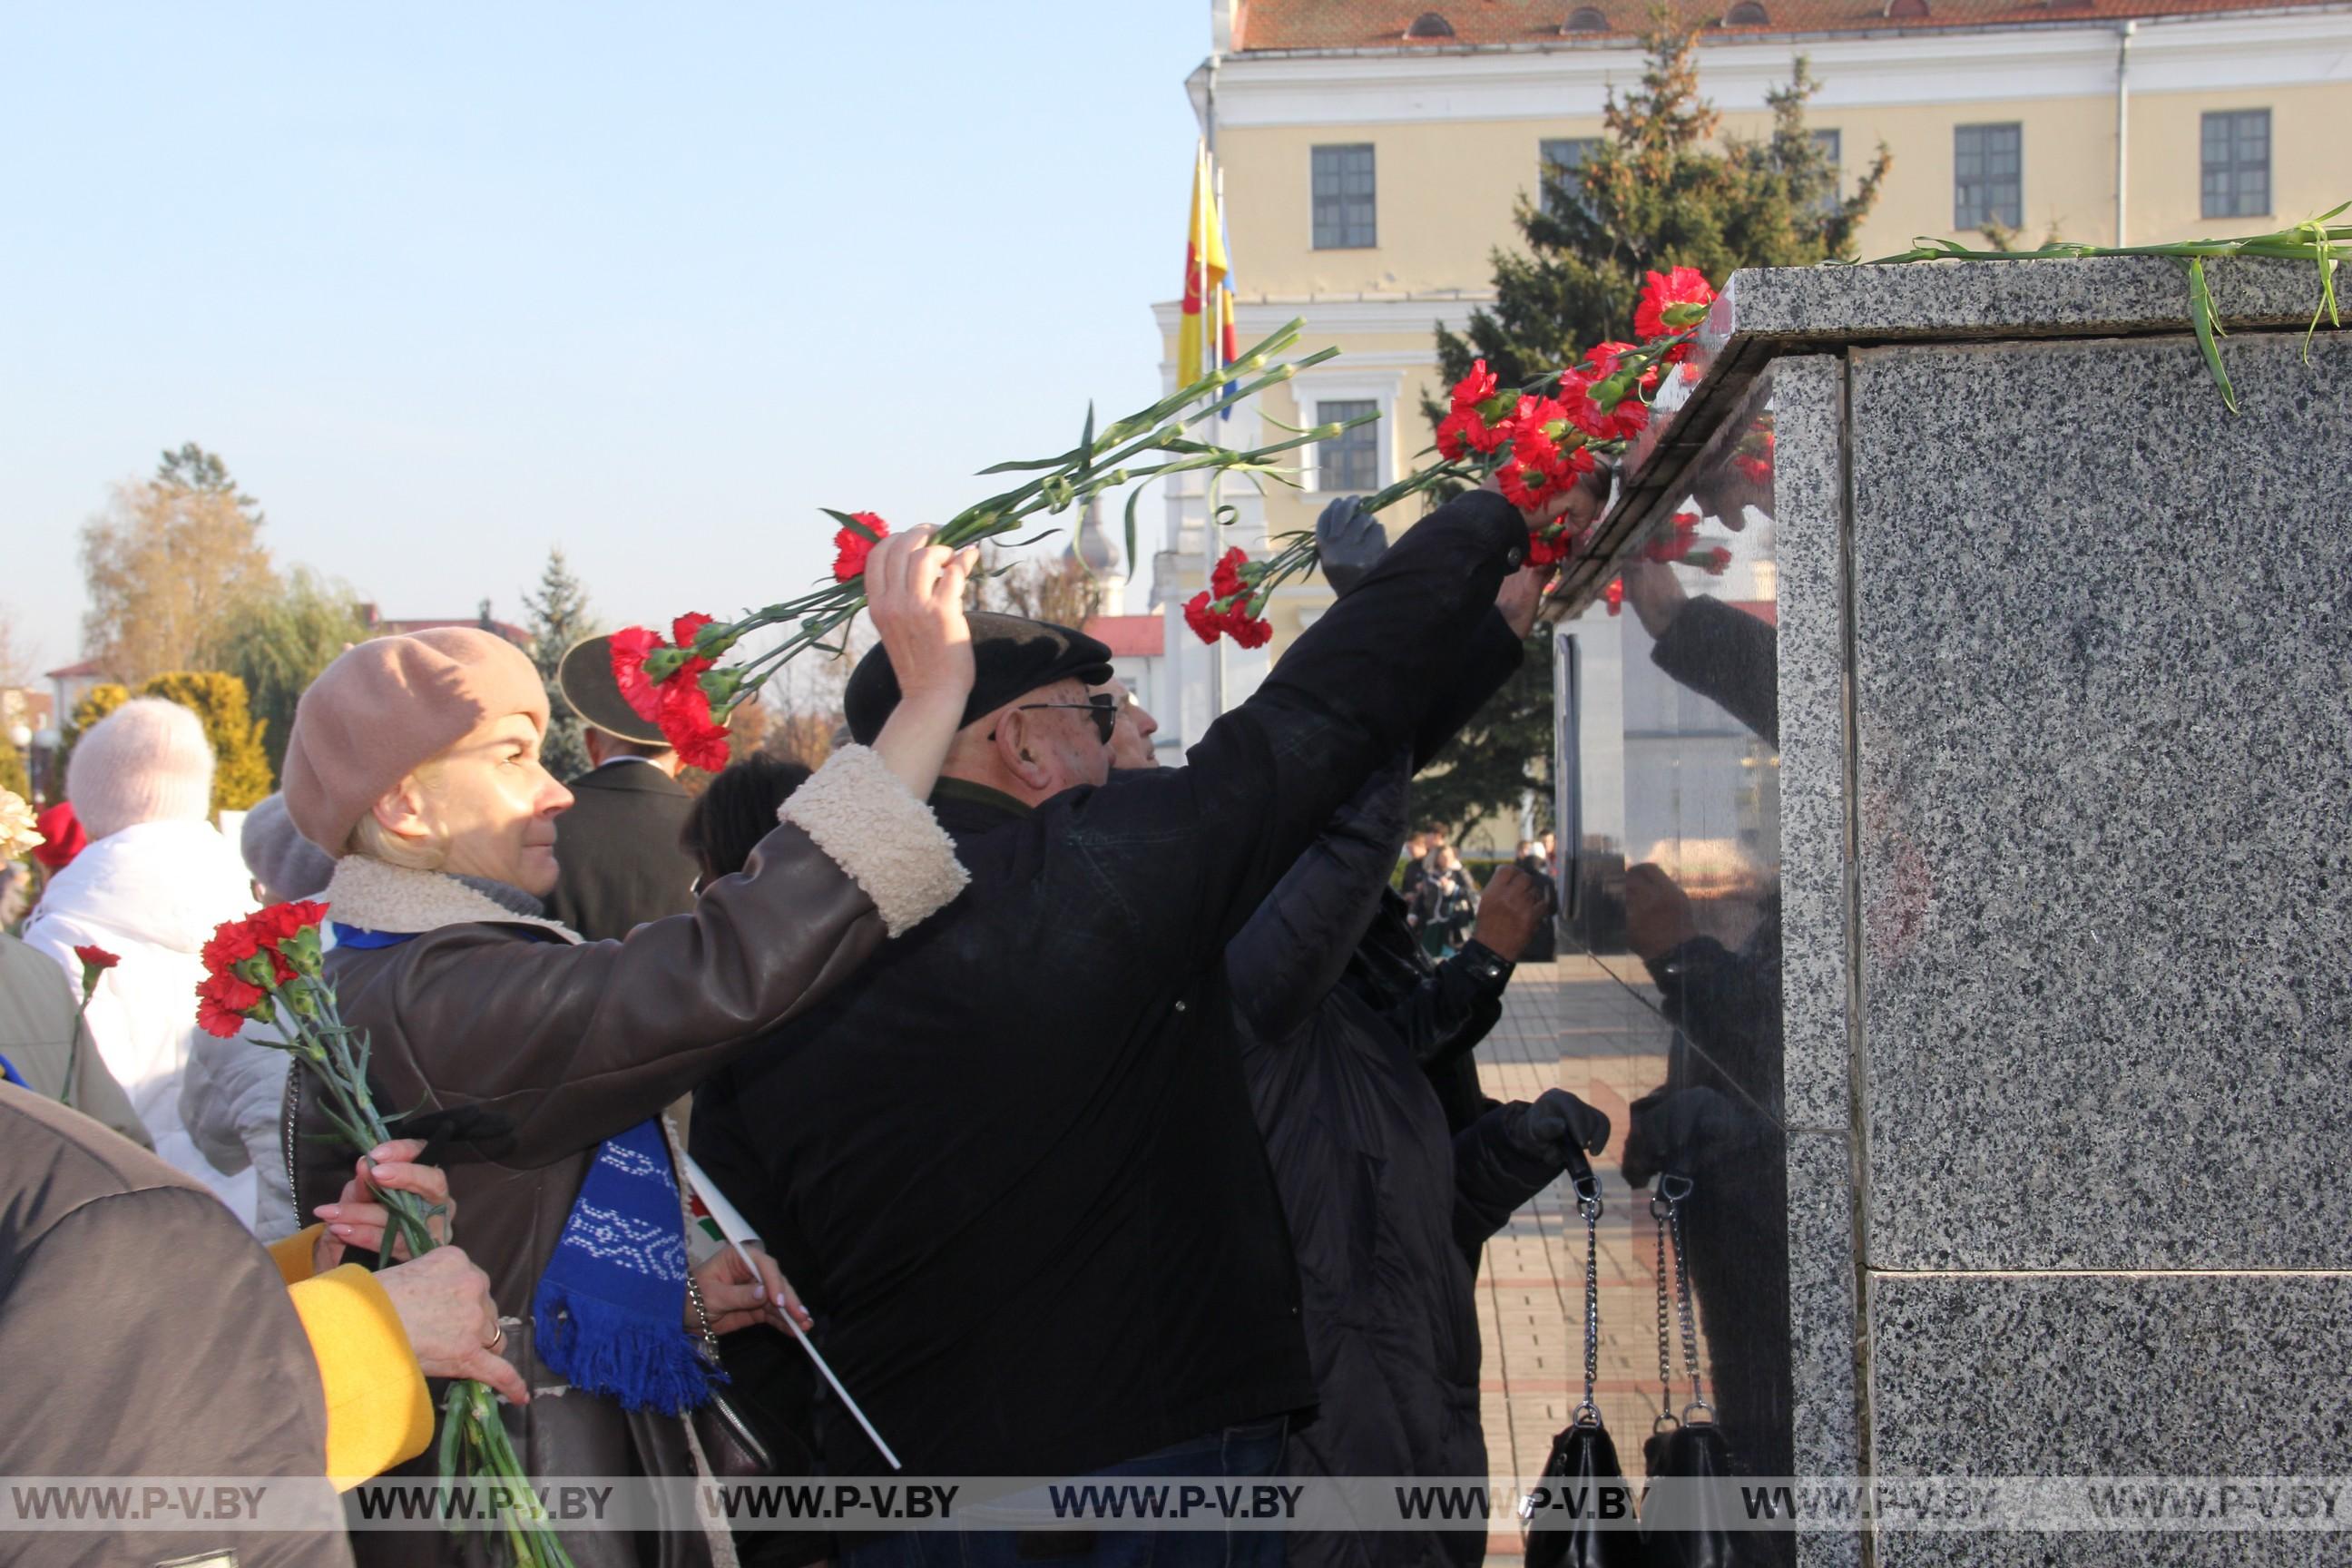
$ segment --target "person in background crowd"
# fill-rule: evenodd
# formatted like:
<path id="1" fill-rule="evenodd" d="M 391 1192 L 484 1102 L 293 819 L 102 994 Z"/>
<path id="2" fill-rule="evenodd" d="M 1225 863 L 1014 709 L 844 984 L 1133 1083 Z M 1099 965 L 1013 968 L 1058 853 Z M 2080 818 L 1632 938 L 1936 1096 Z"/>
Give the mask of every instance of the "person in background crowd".
<path id="1" fill-rule="evenodd" d="M 815 1308 L 828 1359 L 912 1472 L 971 1475 L 1266 1475 L 1277 1462 L 1284 1420 L 1314 1398 L 1299 1324 L 1297 1272 L 1242 1075 L 1223 959 L 1227 943 L 1339 805 L 1417 732 L 1436 695 L 1424 673 L 1432 650 L 1463 644 L 1524 555 L 1528 520 L 1496 493 L 1471 493 L 1423 518 L 1361 584 L 1295 642 L 1255 693 L 1209 728 L 1181 768 L 1137 770 L 1106 789 L 1118 711 L 1087 691 L 1109 679 L 1108 649 L 1082 634 L 1034 622 L 974 617 L 980 680 L 935 799 L 972 873 L 972 886 L 917 941 L 890 951 L 775 1042 L 712 1078 L 697 1097 L 696 1153 L 776 1247 Z M 944 1551 L 1009 1563 L 1019 1548 L 1007 1535 L 873 1538 L 846 1547 L 854 1568 L 920 1562 Z M 1210 1532 L 1155 1537 L 1157 1563 L 1278 1561 L 1279 1536 Z M 854 729 L 869 734 L 897 700 L 885 669 L 870 656 L 850 679 L 845 705 Z M 884 1461 L 853 1425 L 835 1420 L 824 1430 L 829 1471 L 877 1474 Z M 1108 1530 L 1073 1550 L 1070 1562 L 1129 1562 L 1138 1542 Z"/>
<path id="2" fill-rule="evenodd" d="M 640 925 L 623 941 L 585 943 L 540 913 L 557 879 L 556 820 L 572 797 L 536 761 L 549 710 L 539 674 L 510 642 L 470 627 L 365 641 L 342 654 L 302 695 L 286 754 L 286 804 L 302 835 L 339 857 L 326 893 L 340 939 L 325 963 L 346 1024 L 369 1035 L 380 1102 L 413 1112 L 401 1128 L 440 1147 L 472 1255 L 490 1271 L 502 1336 L 535 1397 L 503 1412 L 523 1465 L 535 1476 L 635 1475 L 682 1480 L 709 1472 L 686 1414 L 710 1398 L 702 1341 L 782 1313 L 790 1300 L 772 1258 L 753 1276 L 731 1247 L 689 1273 L 683 1205 L 661 1110 L 937 910 L 965 881 L 948 838 L 923 803 L 959 725 L 973 674 L 961 595 L 972 558 L 932 546 L 920 528 L 877 545 L 863 576 L 883 650 L 910 694 L 873 743 L 839 752 L 794 796 L 742 874 L 708 887 L 693 912 Z M 339 1193 L 350 1168 L 316 1095 L 289 1079 L 299 1209 Z M 721 1561 L 732 1552 L 725 1529 L 688 1516 L 671 1521 L 656 1550 L 669 1568 Z M 564 1531 L 561 1539 L 578 1568 L 635 1568 L 641 1544 L 622 1533 Z M 439 1563 L 447 1548 L 437 1534 L 374 1532 L 356 1542 L 364 1563 Z M 618 1232 L 642 1242 L 618 1253 L 603 1240 Z"/>
<path id="3" fill-rule="evenodd" d="M 560 661 L 557 682 L 562 697 L 583 721 L 591 768 L 566 784 L 573 798 L 559 826 L 557 885 L 548 902 L 548 915 L 590 941 L 622 938 L 638 924 L 691 910 L 696 867 L 677 842 L 693 800 L 677 780 L 681 760 L 656 725 L 641 718 L 622 697 L 613 674 L 610 637 L 595 637 L 573 646 Z"/>
<path id="4" fill-rule="evenodd" d="M 83 734 L 68 763 L 68 790 L 90 840 L 87 848 L 50 880 L 25 929 L 25 941 L 60 965 L 78 994 L 82 970 L 74 948 L 91 943 L 119 956 L 120 963 L 102 976 L 86 1014 L 90 1037 L 167 1163 L 205 1184 L 249 1228 L 255 1221 L 257 1182 L 251 1171 L 226 1174 L 207 1161 L 181 1120 L 179 1090 L 197 1031 L 193 996 L 205 973 L 199 952 L 220 923 L 241 918 L 252 909 L 247 873 L 235 852 L 208 821 L 215 758 L 198 720 L 187 708 L 157 698 L 138 698 L 125 704 Z"/>
<path id="5" fill-rule="evenodd" d="M 290 1062 L 276 1026 L 250 1024 L 239 1035 L 225 1038 L 198 1031 L 178 1096 L 180 1115 L 190 1135 L 211 1164 L 224 1172 L 253 1171 L 257 1184 L 254 1231 L 267 1244 L 300 1230 L 303 1222 L 295 1210 L 282 1106 Z M 240 829 L 239 847 L 259 904 L 314 899 L 327 886 L 334 862 L 296 830 L 280 793 L 271 795 L 247 812 Z M 331 925 L 321 931 L 321 946 L 331 949 L 334 939 Z"/>
<path id="6" fill-rule="evenodd" d="M 14 937 L 0 933 L 0 1076 L 44 1098 L 66 1102 L 141 1147 L 152 1151 L 152 1140 L 122 1087 L 114 1079 L 80 1019 L 79 997 L 50 960 Z"/>
<path id="7" fill-rule="evenodd" d="M 1478 910 L 1480 890 L 1451 846 L 1440 842 L 1428 855 L 1417 899 L 1415 924 L 1425 948 L 1434 959 L 1451 956 L 1467 941 Z"/>
<path id="8" fill-rule="evenodd" d="M 1428 829 L 1412 832 L 1403 842 L 1403 869 L 1398 884 L 1398 892 L 1406 904 L 1409 914 L 1417 908 L 1420 891 L 1426 876 L 1426 859 L 1433 846 L 1433 837 Z"/>

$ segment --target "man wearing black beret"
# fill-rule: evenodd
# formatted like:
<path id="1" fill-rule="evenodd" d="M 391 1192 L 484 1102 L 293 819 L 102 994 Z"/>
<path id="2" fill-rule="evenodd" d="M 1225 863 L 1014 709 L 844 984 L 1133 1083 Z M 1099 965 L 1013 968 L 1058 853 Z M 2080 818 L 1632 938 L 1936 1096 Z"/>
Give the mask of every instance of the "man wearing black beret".
<path id="1" fill-rule="evenodd" d="M 1192 1477 L 1271 1472 L 1285 1419 L 1313 1403 L 1290 1242 L 1239 1063 L 1222 957 L 1229 941 L 1341 803 L 1417 734 L 1452 666 L 1525 557 L 1528 519 L 1497 494 L 1462 496 L 1419 522 L 1286 654 L 1254 696 L 1212 726 L 1181 767 L 1108 779 L 1115 707 L 1087 692 L 1108 678 L 1108 649 L 1078 632 L 1009 617 L 972 616 L 978 683 L 932 802 L 971 879 L 963 895 L 698 1092 L 693 1152 L 775 1251 L 814 1314 L 825 1355 L 910 1475 L 1055 1477 L 1122 1469 Z M 1279 1562 L 1281 1535 L 1182 1531 L 1155 1539 L 1156 1563 Z M 870 737 L 896 703 L 887 661 L 870 656 L 851 677 L 845 703 L 853 733 Z M 877 1474 L 886 1463 L 845 1416 L 822 1434 L 832 1474 Z M 1060 1562 L 1107 1561 L 1121 1545 L 1106 1532 L 1097 1542 L 1041 1537 Z M 898 1562 L 888 1537 L 845 1543 L 849 1566 Z"/>

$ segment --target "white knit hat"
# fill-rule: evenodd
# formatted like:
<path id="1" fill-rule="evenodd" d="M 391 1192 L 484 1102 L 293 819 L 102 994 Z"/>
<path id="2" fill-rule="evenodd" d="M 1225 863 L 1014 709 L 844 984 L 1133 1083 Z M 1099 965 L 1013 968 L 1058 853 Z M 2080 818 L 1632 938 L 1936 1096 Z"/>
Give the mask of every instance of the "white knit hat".
<path id="1" fill-rule="evenodd" d="M 199 720 L 189 709 L 160 698 L 135 698 L 91 728 L 75 743 L 68 767 L 66 794 L 93 842 L 140 823 L 173 820 L 203 821 L 208 819 L 215 760 Z"/>

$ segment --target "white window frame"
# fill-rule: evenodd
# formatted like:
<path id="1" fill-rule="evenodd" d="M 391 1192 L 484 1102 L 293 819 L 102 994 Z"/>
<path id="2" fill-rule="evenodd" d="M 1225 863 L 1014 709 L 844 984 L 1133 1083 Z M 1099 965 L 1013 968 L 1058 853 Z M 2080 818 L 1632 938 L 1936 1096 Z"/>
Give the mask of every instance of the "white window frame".
<path id="1" fill-rule="evenodd" d="M 1398 447 L 1395 428 L 1403 380 L 1402 374 L 1367 374 L 1360 370 L 1327 377 L 1312 371 L 1294 380 L 1300 427 L 1310 427 L 1318 422 L 1318 405 L 1328 401 L 1369 401 L 1375 404 L 1381 418 L 1373 427 L 1376 438 L 1375 489 L 1392 484 L 1397 479 Z M 1300 482 L 1306 493 L 1333 493 L 1323 489 L 1319 462 L 1322 443 L 1317 443 L 1300 448 Z"/>

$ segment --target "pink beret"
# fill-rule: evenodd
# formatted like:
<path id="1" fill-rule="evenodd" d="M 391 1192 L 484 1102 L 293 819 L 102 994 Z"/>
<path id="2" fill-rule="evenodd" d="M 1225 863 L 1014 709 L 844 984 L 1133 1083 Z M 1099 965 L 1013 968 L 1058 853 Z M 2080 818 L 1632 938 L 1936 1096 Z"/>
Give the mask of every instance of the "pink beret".
<path id="1" fill-rule="evenodd" d="M 527 714 L 543 733 L 550 715 L 545 687 L 530 658 L 505 638 L 475 627 L 446 627 L 366 641 L 345 651 L 304 690 L 290 733 L 282 775 L 286 808 L 304 837 L 338 857 L 347 852 L 352 829 L 375 804 L 419 765 L 434 758 L 482 724 L 514 713 Z"/>

